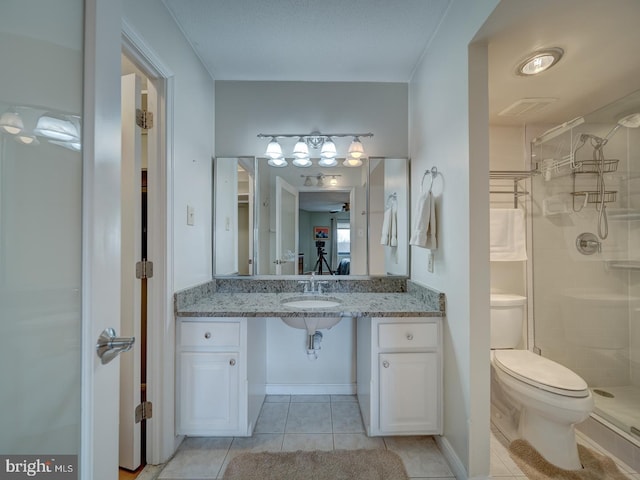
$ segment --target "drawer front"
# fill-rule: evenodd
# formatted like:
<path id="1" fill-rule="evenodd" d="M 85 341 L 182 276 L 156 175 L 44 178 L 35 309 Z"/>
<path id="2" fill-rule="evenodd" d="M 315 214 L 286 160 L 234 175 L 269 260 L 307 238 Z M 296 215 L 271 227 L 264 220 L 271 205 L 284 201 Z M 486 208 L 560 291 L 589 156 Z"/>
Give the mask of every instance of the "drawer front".
<path id="1" fill-rule="evenodd" d="M 239 347 L 240 343 L 240 323 L 236 322 L 187 322 L 183 321 L 181 324 L 181 346 L 186 347 Z"/>
<path id="2" fill-rule="evenodd" d="M 435 348 L 439 348 L 438 324 L 434 323 L 382 323 L 378 325 L 378 344 L 380 349 Z"/>

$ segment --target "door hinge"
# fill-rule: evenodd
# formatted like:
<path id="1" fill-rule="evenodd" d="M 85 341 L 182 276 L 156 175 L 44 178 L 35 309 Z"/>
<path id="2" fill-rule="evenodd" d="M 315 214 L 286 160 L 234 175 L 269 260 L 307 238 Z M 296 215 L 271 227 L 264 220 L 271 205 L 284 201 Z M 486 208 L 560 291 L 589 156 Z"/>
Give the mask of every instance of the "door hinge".
<path id="1" fill-rule="evenodd" d="M 153 277 L 153 262 L 145 260 L 136 263 L 136 279 L 145 279 Z"/>
<path id="2" fill-rule="evenodd" d="M 135 423 L 139 423 L 143 420 L 146 420 L 152 418 L 152 402 L 147 401 L 138 405 L 135 410 Z"/>
<path id="3" fill-rule="evenodd" d="M 146 111 L 138 108 L 136 111 L 136 123 L 140 128 L 145 129 L 149 129 L 153 127 L 153 112 Z"/>

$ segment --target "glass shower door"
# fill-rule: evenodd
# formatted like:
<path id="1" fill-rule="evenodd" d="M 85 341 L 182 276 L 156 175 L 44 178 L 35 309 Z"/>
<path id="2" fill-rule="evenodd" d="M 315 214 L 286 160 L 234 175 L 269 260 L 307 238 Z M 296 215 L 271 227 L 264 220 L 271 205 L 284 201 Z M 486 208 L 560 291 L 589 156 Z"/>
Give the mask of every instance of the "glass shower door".
<path id="1" fill-rule="evenodd" d="M 542 174 L 534 178 L 532 190 L 533 232 L 533 283 L 535 346 L 541 349 L 542 355 L 567 366 L 586 380 L 594 395 L 596 415 L 640 442 L 640 129 L 617 126 L 618 119 L 640 106 L 640 94 L 636 93 L 584 117 L 584 121 L 540 142 L 534 142 L 532 152 Z"/>

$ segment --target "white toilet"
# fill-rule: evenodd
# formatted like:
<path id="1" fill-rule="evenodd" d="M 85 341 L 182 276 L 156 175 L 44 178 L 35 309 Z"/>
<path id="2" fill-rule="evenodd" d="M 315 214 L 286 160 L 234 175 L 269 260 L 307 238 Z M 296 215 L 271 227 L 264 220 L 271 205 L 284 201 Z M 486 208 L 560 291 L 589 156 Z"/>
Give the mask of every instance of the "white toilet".
<path id="1" fill-rule="evenodd" d="M 521 341 L 526 298 L 518 295 L 491 294 L 491 370 L 492 384 L 491 388 L 492 416 L 498 427 L 510 441 L 519 438 L 525 439 L 544 457 L 551 463 L 563 469 L 577 470 L 582 468 L 578 455 L 574 425 L 585 420 L 593 409 L 594 401 L 585 381 L 571 370 L 557 363 L 526 350 L 513 350 Z"/>

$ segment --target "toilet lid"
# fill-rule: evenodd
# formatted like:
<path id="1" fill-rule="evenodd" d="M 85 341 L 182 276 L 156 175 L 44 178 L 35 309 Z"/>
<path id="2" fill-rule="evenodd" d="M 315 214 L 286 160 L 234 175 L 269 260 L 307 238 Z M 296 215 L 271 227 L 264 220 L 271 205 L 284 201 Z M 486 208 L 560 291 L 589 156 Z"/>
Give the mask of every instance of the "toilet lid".
<path id="1" fill-rule="evenodd" d="M 528 384 L 556 394 L 574 397 L 588 397 L 588 385 L 579 375 L 567 368 L 553 361 L 526 350 L 496 350 L 494 353 L 495 365 L 506 373 Z"/>

